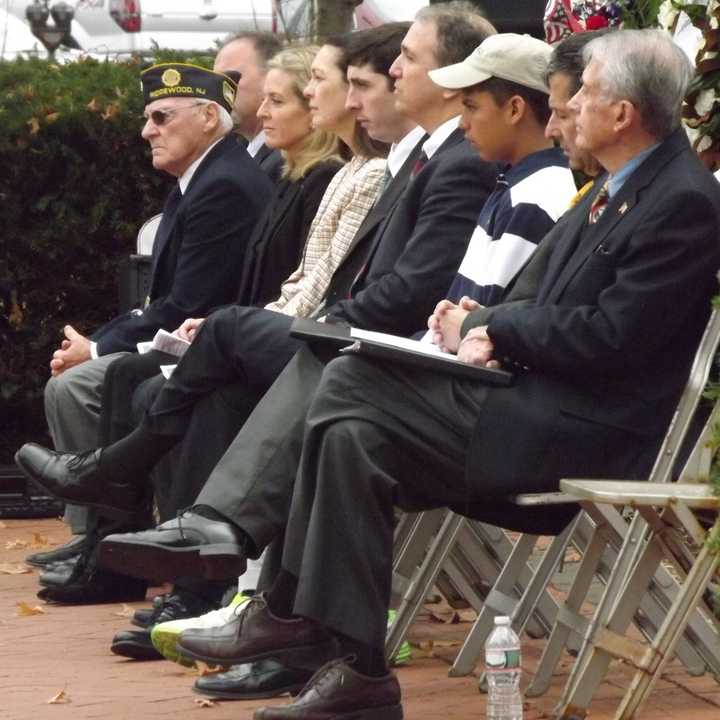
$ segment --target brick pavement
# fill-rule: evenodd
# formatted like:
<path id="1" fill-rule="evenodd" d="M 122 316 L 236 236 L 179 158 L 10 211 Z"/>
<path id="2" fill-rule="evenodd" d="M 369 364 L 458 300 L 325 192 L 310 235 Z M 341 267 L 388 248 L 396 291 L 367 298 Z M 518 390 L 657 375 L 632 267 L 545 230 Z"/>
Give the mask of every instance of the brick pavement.
<path id="1" fill-rule="evenodd" d="M 195 720 L 250 720 L 255 708 L 268 702 L 218 702 L 204 708 L 190 689 L 197 674 L 167 662 L 135 662 L 112 655 L 108 648 L 113 633 L 130 626 L 120 603 L 79 607 L 45 605 L 34 597 L 37 589 L 37 570 L 24 574 L 0 574 L 0 720 Z M 478 693 L 475 678 L 448 679 L 447 667 L 469 625 L 434 623 L 425 618 L 414 626 L 410 639 L 421 648 L 412 664 L 398 671 L 404 694 L 405 717 L 411 720 L 459 720 L 484 718 L 485 697 Z M 679 664 L 673 662 L 638 720 L 718 720 L 720 716 L 720 686 L 711 677 L 690 678 Z M 67 539 L 67 531 L 59 520 L 5 520 L 0 528 L 0 570 L 19 566 L 31 549 L 34 532 L 56 544 Z M 630 676 L 626 669 L 616 665 L 591 706 L 590 720 L 609 720 Z M 548 695 L 525 704 L 525 720 L 540 720 L 552 717 L 552 708 L 559 697 L 570 666 L 570 657 L 565 659 Z M 542 641 L 523 639 L 524 667 L 531 671 L 541 654 Z M 43 607 L 44 614 L 23 617 L 17 615 L 17 602 Z M 49 700 L 63 689 L 71 701 L 67 704 L 47 704 Z M 432 656 L 428 656 L 428 640 L 434 640 Z M 7 549 L 18 541 L 29 546 Z"/>

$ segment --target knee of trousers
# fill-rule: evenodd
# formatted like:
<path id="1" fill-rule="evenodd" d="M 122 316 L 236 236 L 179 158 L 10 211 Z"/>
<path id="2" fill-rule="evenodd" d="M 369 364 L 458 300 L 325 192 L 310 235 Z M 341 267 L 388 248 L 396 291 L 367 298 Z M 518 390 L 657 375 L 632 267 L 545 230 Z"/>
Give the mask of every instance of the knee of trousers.
<path id="1" fill-rule="evenodd" d="M 44 389 L 44 395 L 46 411 L 52 412 L 61 422 L 64 411 L 74 409 L 79 406 L 88 407 L 88 400 L 92 405 L 92 396 L 95 396 L 96 403 L 99 405 L 101 398 L 101 386 L 95 387 L 79 372 L 75 372 L 75 367 L 63 373 L 50 378 Z"/>

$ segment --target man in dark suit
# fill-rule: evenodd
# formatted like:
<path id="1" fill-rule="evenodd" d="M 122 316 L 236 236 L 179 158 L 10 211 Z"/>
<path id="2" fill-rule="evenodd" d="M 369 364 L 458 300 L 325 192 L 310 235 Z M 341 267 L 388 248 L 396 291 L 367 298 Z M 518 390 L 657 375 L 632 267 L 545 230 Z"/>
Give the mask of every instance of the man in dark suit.
<path id="1" fill-rule="evenodd" d="M 330 362 L 310 410 L 286 534 L 281 572 L 268 595 L 250 601 L 236 619 L 221 629 L 184 632 L 178 647 L 184 653 L 210 661 L 247 662 L 268 656 L 289 658 L 314 646 L 319 659 L 333 652 L 339 658 L 319 672 L 291 706 L 256 711 L 257 720 L 321 717 L 325 710 L 360 718 L 402 718 L 399 685 L 386 668 L 384 654 L 385 622 L 390 593 L 394 505 L 416 510 L 450 505 L 505 526 L 504 497 L 517 492 L 556 490 L 560 477 L 646 477 L 682 389 L 710 308 L 720 256 L 720 188 L 692 151 L 680 123 L 680 107 L 693 72 L 686 57 L 663 32 L 647 30 L 614 32 L 588 44 L 582 88 L 570 104 L 577 112 L 577 145 L 592 153 L 608 172 L 562 222 L 560 236 L 534 303 L 497 308 L 489 323 L 473 328 L 472 314 L 457 349 L 460 360 L 483 367 L 512 366 L 516 375 L 513 387 L 497 388 L 474 381 L 347 356 Z M 226 522 L 239 547 L 243 535 Z M 212 554 L 212 543 L 203 543 L 204 554 Z M 443 344 L 453 348 L 453 338 L 443 336 Z"/>
<path id="2" fill-rule="evenodd" d="M 154 167 L 178 178 L 178 183 L 167 200 L 153 250 L 153 276 L 147 306 L 119 316 L 99 329 L 89 338 L 83 337 L 70 326 L 65 327 L 66 338 L 50 363 L 53 375 L 45 390 L 46 414 L 56 448 L 79 448 L 96 445 L 100 395 L 107 366 L 124 353 L 135 351 L 137 342 L 149 340 L 160 327 L 175 328 L 189 315 L 206 312 L 209 308 L 232 299 L 244 253 L 243 239 L 248 237 L 270 194 L 270 181 L 229 133 L 233 125 L 229 113 L 233 105 L 234 82 L 223 75 L 184 65 L 168 66 L 147 70 L 143 75 L 147 118 L 142 134 L 152 147 Z M 184 73 L 191 73 L 188 85 L 179 85 Z M 150 95 L 172 89 L 174 94 Z M 238 214 L 240 203 L 245 211 Z"/>
<path id="3" fill-rule="evenodd" d="M 240 137 L 248 152 L 274 183 L 279 179 L 282 168 L 282 155 L 266 145 L 262 124 L 257 114 L 262 98 L 262 89 L 269 59 L 283 48 L 279 36 L 268 32 L 246 31 L 232 36 L 218 50 L 213 67 L 216 72 L 229 73 L 237 80 L 237 90 L 232 113 L 236 132 Z"/>

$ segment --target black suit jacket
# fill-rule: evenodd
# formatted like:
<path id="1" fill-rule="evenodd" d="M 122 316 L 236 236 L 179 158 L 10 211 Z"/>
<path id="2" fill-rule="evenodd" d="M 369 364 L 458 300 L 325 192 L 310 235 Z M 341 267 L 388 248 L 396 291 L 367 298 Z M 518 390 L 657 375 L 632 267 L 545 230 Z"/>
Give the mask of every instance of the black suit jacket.
<path id="1" fill-rule="evenodd" d="M 122 351 L 135 351 L 137 342 L 151 339 L 159 328 L 174 330 L 187 317 L 203 317 L 209 309 L 234 299 L 245 253 L 246 243 L 270 196 L 272 186 L 267 177 L 233 136 L 227 136 L 214 146 L 198 167 L 179 203 L 171 225 L 153 248 L 153 275 L 148 306 L 143 310 L 135 310 L 117 317 L 97 330 L 90 338 L 96 342 L 99 355 Z"/>
<path id="2" fill-rule="evenodd" d="M 241 305 L 263 305 L 278 298 L 282 282 L 298 267 L 310 228 L 328 184 L 342 165 L 336 161 L 327 161 L 314 166 L 298 182 L 285 179 L 279 181 L 264 215 L 256 226 L 248 245 L 242 274 L 238 289 L 237 303 Z"/>
<path id="3" fill-rule="evenodd" d="M 350 297 L 351 289 L 360 272 L 366 263 L 371 247 L 373 247 L 378 228 L 393 211 L 400 199 L 408 183 L 414 166 L 422 151 L 422 144 L 428 136 L 423 136 L 414 147 L 397 173 L 388 184 L 371 210 L 366 216 L 353 239 L 346 255 L 332 276 L 324 307 L 331 308 L 335 303 Z M 326 314 L 323 309 L 319 314 Z"/>
<path id="4" fill-rule="evenodd" d="M 627 180 L 594 227 L 586 224 L 594 192 L 569 213 L 534 304 L 496 308 L 488 327 L 497 355 L 530 369 L 519 372 L 513 388 L 489 390 L 470 445 L 467 482 L 495 495 L 556 489 L 561 477 L 646 478 L 688 375 L 690 365 L 708 316 L 720 259 L 720 188 L 692 151 L 683 130 L 678 130 L 666 139 Z M 526 509 L 518 529 L 541 529 L 547 511 L 541 508 L 533 519 Z M 494 510 L 504 521 L 518 514 L 497 504 Z M 492 520 L 485 508 L 482 519 Z"/>
<path id="5" fill-rule="evenodd" d="M 277 184 L 280 180 L 283 167 L 283 158 L 280 152 L 269 147 L 263 144 L 258 150 L 253 159 L 266 174 L 273 184 Z"/>
<path id="6" fill-rule="evenodd" d="M 410 335 L 425 326 L 428 316 L 438 301 L 445 296 L 465 252 L 482 206 L 495 185 L 498 169 L 495 165 L 482 161 L 463 137 L 462 131 L 454 130 L 417 175 L 408 184 L 400 200 L 378 228 L 368 253 L 367 262 L 351 290 L 352 299 L 341 300 L 327 310 L 333 319 L 346 322 L 353 326 L 383 331 L 401 335 Z"/>

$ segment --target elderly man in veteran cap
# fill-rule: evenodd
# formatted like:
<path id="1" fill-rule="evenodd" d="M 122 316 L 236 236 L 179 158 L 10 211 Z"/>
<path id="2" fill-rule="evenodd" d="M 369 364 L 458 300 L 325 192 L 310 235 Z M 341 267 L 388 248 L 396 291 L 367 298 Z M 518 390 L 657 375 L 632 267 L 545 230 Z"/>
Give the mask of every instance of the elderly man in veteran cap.
<path id="1" fill-rule="evenodd" d="M 54 352 L 50 365 L 52 376 L 45 388 L 45 412 L 55 447 L 63 450 L 80 449 L 96 445 L 102 388 L 107 368 L 115 359 L 136 351 L 138 342 L 150 340 L 159 328 L 174 330 L 188 317 L 203 316 L 212 308 L 233 300 L 245 249 L 245 242 L 271 193 L 271 181 L 230 133 L 234 125 L 230 115 L 237 85 L 230 77 L 194 65 L 174 63 L 155 65 L 142 72 L 141 81 L 145 104 L 143 138 L 150 144 L 153 166 L 178 179 L 167 199 L 154 243 L 150 292 L 144 308 L 119 315 L 86 337 L 66 324 L 61 347 Z M 99 599 L 110 600 L 144 596 L 144 586 L 137 588 L 94 582 L 95 589 L 101 588 Z M 80 552 L 85 525 L 84 512 L 75 519 L 71 510 L 68 519 L 78 537 L 49 560 L 61 560 Z"/>

